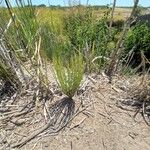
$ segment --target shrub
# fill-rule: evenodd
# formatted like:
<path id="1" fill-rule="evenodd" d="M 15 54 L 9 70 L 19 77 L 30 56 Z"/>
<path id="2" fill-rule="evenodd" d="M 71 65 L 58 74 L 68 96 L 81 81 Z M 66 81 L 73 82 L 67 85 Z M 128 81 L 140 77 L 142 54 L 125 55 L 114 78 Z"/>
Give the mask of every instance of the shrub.
<path id="1" fill-rule="evenodd" d="M 110 52 L 109 43 L 110 41 L 111 43 L 112 39 L 111 33 L 108 27 L 107 20 L 108 22 L 108 12 L 105 13 L 103 17 L 99 19 L 97 18 L 93 15 L 93 11 L 91 7 L 86 8 L 79 6 L 74 9 L 75 10 L 70 10 L 71 12 L 64 16 L 64 31 L 69 38 L 71 45 L 77 49 L 78 49 L 80 48 L 80 52 L 84 54 L 85 51 L 84 50 L 88 47 L 89 54 L 91 54 L 92 52 L 93 59 L 98 56 L 101 56 L 101 59 L 98 59 L 94 62 L 100 67 L 101 67 L 105 64 L 105 60 L 102 58 L 109 56 Z M 92 51 L 93 49 L 93 44 L 94 46 L 94 52 Z"/>
<path id="2" fill-rule="evenodd" d="M 131 61 L 133 65 L 138 66 L 136 65 L 140 64 L 141 60 L 141 52 L 142 50 L 144 54 L 149 60 L 150 56 L 150 41 L 149 43 L 150 39 L 150 25 L 146 23 L 138 23 L 138 24 L 131 28 L 125 41 L 125 55 L 129 53 L 133 48 L 134 46 L 134 50 L 133 52 L 135 53 L 132 60 Z"/>
<path id="3" fill-rule="evenodd" d="M 78 6 L 75 10 L 69 10 L 72 12 L 67 13 L 64 17 L 63 19 L 64 23 L 64 29 L 70 40 L 73 46 L 77 47 L 78 49 L 79 45 L 81 48 L 85 46 L 85 42 L 87 42 L 89 43 L 92 38 L 93 33 L 91 32 L 94 32 L 93 27 L 93 20 L 92 11 L 90 11 L 82 7 Z"/>

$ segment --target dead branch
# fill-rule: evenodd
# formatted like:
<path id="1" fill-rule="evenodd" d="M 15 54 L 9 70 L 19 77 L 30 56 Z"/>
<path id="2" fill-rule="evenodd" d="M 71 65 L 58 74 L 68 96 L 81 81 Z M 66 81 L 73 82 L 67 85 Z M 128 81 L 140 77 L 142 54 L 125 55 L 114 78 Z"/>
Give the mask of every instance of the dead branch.
<path id="1" fill-rule="evenodd" d="M 135 15 L 139 0 L 135 0 L 134 3 L 134 5 L 131 13 L 129 18 L 126 21 L 124 25 L 123 31 L 122 34 L 119 39 L 116 45 L 116 47 L 112 53 L 110 64 L 109 63 L 108 70 L 106 72 L 107 76 L 108 75 L 110 83 L 112 82 L 112 76 L 117 69 L 118 63 L 119 63 L 119 59 L 120 59 L 123 48 L 124 40 L 126 36 L 128 30 L 129 30 L 131 22 L 133 21 Z"/>
<path id="2" fill-rule="evenodd" d="M 114 12 L 116 5 L 116 0 L 114 0 L 112 9 L 111 14 L 110 23 L 109 27 L 111 28 L 112 26 L 114 14 Z"/>

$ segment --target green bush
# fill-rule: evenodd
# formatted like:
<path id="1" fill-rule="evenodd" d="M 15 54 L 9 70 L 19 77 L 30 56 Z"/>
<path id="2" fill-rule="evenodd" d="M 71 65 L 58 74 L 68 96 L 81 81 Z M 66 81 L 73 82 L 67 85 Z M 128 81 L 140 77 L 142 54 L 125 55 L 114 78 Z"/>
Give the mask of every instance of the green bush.
<path id="1" fill-rule="evenodd" d="M 142 61 L 141 58 L 141 53 L 142 51 L 144 55 L 149 59 L 150 59 L 150 25 L 146 23 L 139 23 L 134 26 L 133 26 L 129 32 L 125 41 L 125 51 L 124 56 L 128 55 L 129 52 L 132 52 L 134 54 L 132 59 L 130 61 L 130 65 L 132 65 L 134 67 L 138 66 L 141 62 Z"/>
<path id="2" fill-rule="evenodd" d="M 105 65 L 105 59 L 104 61 L 103 57 L 108 57 L 110 53 L 111 48 L 110 50 L 109 43 L 112 41 L 113 37 L 112 35 L 111 37 L 111 33 L 108 27 L 107 20 L 108 22 L 108 13 L 107 11 L 101 19 L 97 18 L 93 15 L 93 11 L 91 7 L 85 8 L 80 6 L 73 10 L 65 16 L 64 17 L 64 31 L 69 38 L 71 45 L 77 49 L 80 49 L 80 52 L 84 54 L 84 51 L 87 47 L 88 45 L 89 52 L 88 52 L 90 56 L 91 52 L 92 54 L 93 59 L 98 56 L 102 56 L 101 59 L 97 59 L 95 62 L 99 67 L 103 67 L 104 63 Z M 94 46 L 94 50 L 93 52 L 93 48 Z"/>
<path id="3" fill-rule="evenodd" d="M 143 51 L 145 54 L 150 52 L 150 25 L 146 23 L 138 23 L 138 24 L 131 28 L 131 30 L 129 32 L 125 42 L 125 52 L 128 53 L 135 45 L 134 51 L 137 55 L 138 53 L 139 55 L 140 51 Z"/>
<path id="4" fill-rule="evenodd" d="M 85 8 L 83 8 L 79 6 L 79 7 L 76 8 L 76 10 L 70 10 L 71 12 L 64 16 L 63 20 L 64 24 L 64 29 L 70 40 L 73 46 L 75 46 L 77 48 L 81 48 L 85 46 L 85 42 L 87 42 L 89 43 L 93 37 L 94 31 L 94 22 L 93 18 L 92 11 L 89 10 Z"/>

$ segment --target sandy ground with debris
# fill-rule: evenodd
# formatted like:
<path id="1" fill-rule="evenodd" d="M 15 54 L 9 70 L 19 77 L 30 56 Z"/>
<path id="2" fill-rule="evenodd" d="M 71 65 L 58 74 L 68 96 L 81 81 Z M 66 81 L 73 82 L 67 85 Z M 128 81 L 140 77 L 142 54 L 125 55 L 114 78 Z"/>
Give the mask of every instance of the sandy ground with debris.
<path id="1" fill-rule="evenodd" d="M 97 76 L 91 76 L 85 80 L 83 85 L 74 98 L 75 104 L 75 111 L 79 108 L 78 113 L 68 124 L 64 129 L 59 132 L 55 133 L 49 133 L 49 128 L 40 134 L 23 146 L 19 148 L 15 148 L 13 149 L 28 150 L 150 150 L 150 129 L 145 123 L 141 114 L 139 113 L 135 116 L 136 110 L 130 107 L 131 106 L 120 108 L 118 102 L 127 97 L 128 93 L 128 88 L 133 80 L 123 77 L 115 77 L 115 78 L 112 84 L 109 84 L 107 78 L 101 74 Z M 46 124 L 46 117 L 45 113 L 40 106 L 28 112 L 27 113 L 17 117 L 8 118 L 4 119 L 5 116 L 1 112 L 0 133 L 0 150 L 13 150 L 11 146 L 21 141 L 31 135 L 35 132 L 40 128 Z M 27 91 L 23 94 L 14 103 L 14 108 L 12 109 L 14 112 L 25 103 L 31 102 L 32 96 L 32 91 Z M 58 100 L 64 95 L 61 95 L 59 91 L 52 90 L 56 93 L 53 99 Z M 49 100 L 46 106 L 51 105 Z M 52 86 L 56 87 L 55 82 Z"/>

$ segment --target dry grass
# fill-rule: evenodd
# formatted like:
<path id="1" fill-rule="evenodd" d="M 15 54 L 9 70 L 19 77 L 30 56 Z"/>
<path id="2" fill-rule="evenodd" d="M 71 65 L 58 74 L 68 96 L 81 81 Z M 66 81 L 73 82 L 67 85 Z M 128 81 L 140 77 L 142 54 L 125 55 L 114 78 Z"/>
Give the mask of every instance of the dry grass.
<path id="1" fill-rule="evenodd" d="M 146 74 L 148 75 L 139 76 L 135 76 L 133 80 L 131 80 L 131 84 L 128 90 L 126 100 L 122 102 L 122 104 L 127 106 L 131 106 L 136 112 L 134 116 L 134 119 L 139 112 L 142 116 L 145 122 L 149 127 L 150 125 L 150 75 Z"/>
<path id="2" fill-rule="evenodd" d="M 63 22 L 61 22 L 61 18 L 66 14 L 71 12 L 72 11 L 76 11 L 78 10 L 74 10 L 64 9 L 65 10 L 59 9 L 53 10 L 49 8 L 37 8 L 38 19 L 43 22 L 47 22 L 51 23 L 52 21 L 57 24 L 63 24 Z M 129 17 L 130 14 L 132 9 L 128 8 L 115 8 L 114 16 L 114 20 L 124 20 L 128 17 Z M 109 11 L 106 9 L 100 9 L 98 10 L 93 10 L 93 15 L 97 18 L 99 18 L 103 16 L 106 11 Z"/>

